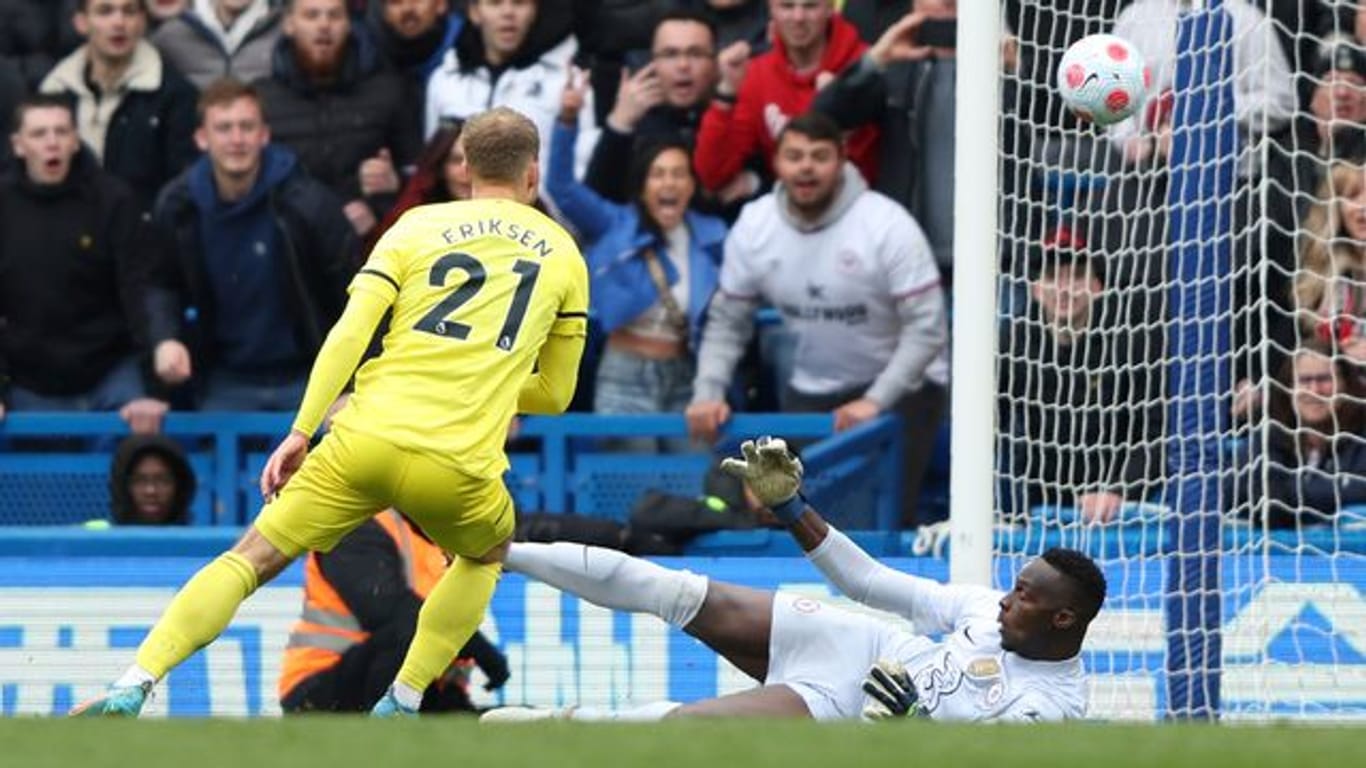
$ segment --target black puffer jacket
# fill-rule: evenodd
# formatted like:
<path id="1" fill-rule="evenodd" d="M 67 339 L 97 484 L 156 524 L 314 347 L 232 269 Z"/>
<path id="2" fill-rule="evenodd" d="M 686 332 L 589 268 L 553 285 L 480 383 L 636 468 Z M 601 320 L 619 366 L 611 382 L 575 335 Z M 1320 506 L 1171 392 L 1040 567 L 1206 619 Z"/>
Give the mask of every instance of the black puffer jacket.
<path id="1" fill-rule="evenodd" d="M 76 395 L 90 390 L 118 363 L 131 354 L 145 353 L 157 339 L 148 327 L 164 327 L 171 319 L 157 316 L 146 290 L 159 253 L 129 188 L 99 168 L 90 154 L 79 153 L 65 183 L 51 186 L 34 186 L 22 172 L 0 183 L 0 394 L 7 374 L 20 386 L 50 396 Z"/>
<path id="2" fill-rule="evenodd" d="M 596 54 L 619 58 L 622 53 L 635 49 L 647 49 L 651 46 L 654 27 L 662 16 L 676 7 L 677 3 L 672 0 L 599 0 L 591 15 L 592 24 L 583 25 L 579 32 L 581 47 Z"/>
<path id="3" fill-rule="evenodd" d="M 387 147 L 399 169 L 413 162 L 421 148 L 421 132 L 416 110 L 403 100 L 409 92 L 402 77 L 386 68 L 368 35 L 351 34 L 341 72 L 335 83 L 323 88 L 315 87 L 296 65 L 290 39 L 281 37 L 273 55 L 272 76 L 256 81 L 274 141 L 293 150 L 310 174 L 333 190 L 344 202 L 361 198 L 358 173 L 361 162 Z"/>
<path id="4" fill-rule="evenodd" d="M 1049 499 L 1069 503 L 1072 496 L 1090 492 L 1113 492 L 1135 501 L 1147 498 L 1156 490 L 1162 475 L 1165 384 L 1161 363 L 1165 358 L 1165 343 L 1161 324 L 1130 316 L 1116 295 L 1108 294 L 1091 307 L 1094 325 L 1070 344 L 1060 343 L 1049 329 L 1037 304 L 1001 329 L 999 387 L 999 460 L 1003 478 L 1029 491 L 1030 504 Z"/>
<path id="5" fill-rule="evenodd" d="M 176 480 L 176 491 L 170 515 L 163 525 L 185 525 L 188 521 L 188 511 L 196 491 L 196 478 L 183 450 L 178 443 L 162 435 L 133 435 L 120 442 L 112 460 L 109 478 L 109 486 L 112 522 L 121 525 L 138 525 L 151 524 L 137 518 L 129 489 L 128 478 L 139 459 L 150 453 L 155 453 L 169 464 Z"/>

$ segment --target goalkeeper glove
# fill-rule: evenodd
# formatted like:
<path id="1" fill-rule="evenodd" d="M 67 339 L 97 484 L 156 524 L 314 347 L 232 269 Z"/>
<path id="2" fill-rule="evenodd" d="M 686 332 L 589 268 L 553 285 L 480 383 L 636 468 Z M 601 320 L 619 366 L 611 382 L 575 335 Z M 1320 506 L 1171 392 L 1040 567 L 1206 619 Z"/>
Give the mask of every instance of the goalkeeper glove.
<path id="1" fill-rule="evenodd" d="M 761 504 L 773 511 L 780 521 L 788 525 L 794 523 L 804 510 L 804 503 L 800 500 L 799 491 L 804 470 L 801 461 L 789 451 L 784 440 L 765 436 L 755 441 L 745 441 L 741 446 L 743 459 L 727 458 L 722 461 L 722 470 L 744 481 Z"/>
<path id="2" fill-rule="evenodd" d="M 862 712 L 864 719 L 878 721 L 901 717 L 928 717 L 928 713 L 921 707 L 918 694 L 906 670 L 896 662 L 878 660 L 870 670 L 862 685 L 862 689 L 869 696 Z"/>

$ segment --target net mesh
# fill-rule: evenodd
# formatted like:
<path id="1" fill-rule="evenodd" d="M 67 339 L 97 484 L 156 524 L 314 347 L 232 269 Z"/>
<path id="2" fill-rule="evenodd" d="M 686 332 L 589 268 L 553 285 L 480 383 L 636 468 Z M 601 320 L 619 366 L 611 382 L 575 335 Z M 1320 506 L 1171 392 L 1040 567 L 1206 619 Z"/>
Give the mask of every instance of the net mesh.
<path id="1" fill-rule="evenodd" d="M 1076 546 L 1103 558 L 1111 595 L 1088 640 L 1093 715 L 1112 719 L 1217 713 L 1221 718 L 1366 717 L 1366 408 L 1361 399 L 1366 342 L 1366 15 L 1353 3 L 1222 0 L 1223 4 L 1157 0 L 1008 1 L 1002 4 L 1006 35 L 1000 151 L 997 463 L 998 563 L 1012 566 L 1052 545 Z M 1053 86 L 1056 64 L 1070 44 L 1093 32 L 1119 34 L 1142 50 L 1154 77 L 1146 105 L 1130 120 L 1106 129 L 1082 123 L 1066 111 Z M 1180 58 L 1190 62 L 1189 81 L 1177 78 Z"/>

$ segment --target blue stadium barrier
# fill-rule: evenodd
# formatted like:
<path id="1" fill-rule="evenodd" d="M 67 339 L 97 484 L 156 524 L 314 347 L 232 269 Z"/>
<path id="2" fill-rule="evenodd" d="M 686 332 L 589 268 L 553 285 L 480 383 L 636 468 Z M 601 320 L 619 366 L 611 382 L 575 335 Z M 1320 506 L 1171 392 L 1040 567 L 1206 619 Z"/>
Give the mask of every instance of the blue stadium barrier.
<path id="1" fill-rule="evenodd" d="M 178 528 L 92 528 L 73 526 L 0 526 L 0 557 L 130 557 L 153 556 L 212 557 L 230 546 L 244 529 L 239 526 L 206 526 Z M 1081 549 L 1097 559 L 1122 562 L 1157 561 L 1158 556 L 1172 551 L 1163 526 L 1132 521 L 1102 525 L 1061 527 L 1046 523 L 997 529 L 994 536 L 997 550 L 1035 556 L 1053 545 Z M 1265 548 L 1271 556 L 1330 557 L 1343 554 L 1366 555 L 1366 528 L 1353 525 L 1343 528 L 1326 527 L 1264 532 L 1247 526 L 1226 525 L 1223 535 L 1224 552 L 1257 552 Z M 802 552 L 786 531 L 774 529 L 721 531 L 699 536 L 685 548 L 685 555 L 704 557 L 800 557 Z M 845 529 L 845 533 L 865 550 L 877 557 L 905 557 L 913 554 L 917 531 Z M 947 541 L 938 556 L 951 552 Z M 1366 508 L 1356 508 L 1359 515 L 1366 517 Z"/>
<path id="2" fill-rule="evenodd" d="M 626 455 L 596 449 L 601 438 L 640 436 L 685 437 L 687 427 L 681 415 L 616 416 L 569 414 L 557 417 L 524 417 L 517 445 L 536 444 L 536 450 L 513 453 L 507 483 L 520 509 L 528 511 L 571 512 L 623 520 L 635 499 L 649 488 L 687 495 L 701 494 L 702 477 L 715 454 Z M 0 525 L 67 525 L 109 518 L 108 474 L 113 446 L 128 428 L 115 414 L 20 413 L 0 423 Z M 889 415 L 836 435 L 830 414 L 737 414 L 723 429 L 723 446 L 759 434 L 775 434 L 807 444 L 801 451 L 807 470 L 807 495 L 840 523 L 851 528 L 896 528 L 899 518 L 901 444 L 895 418 Z M 290 414 L 176 414 L 167 417 L 163 432 L 184 443 L 200 484 L 190 515 L 193 525 L 245 526 L 260 508 L 257 479 L 271 448 L 289 428 Z"/>

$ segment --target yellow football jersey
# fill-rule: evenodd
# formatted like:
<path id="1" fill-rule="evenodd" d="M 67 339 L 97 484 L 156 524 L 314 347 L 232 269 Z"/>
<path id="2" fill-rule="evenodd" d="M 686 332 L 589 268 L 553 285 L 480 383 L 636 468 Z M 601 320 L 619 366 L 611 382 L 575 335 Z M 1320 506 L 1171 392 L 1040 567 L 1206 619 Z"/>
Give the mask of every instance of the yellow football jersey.
<path id="1" fill-rule="evenodd" d="M 549 335 L 586 336 L 588 285 L 586 265 L 571 236 L 554 221 L 533 208 L 510 200 L 482 199 L 421 206 L 410 210 L 380 239 L 368 261 L 352 281 L 350 291 L 372 291 L 392 300 L 392 312 L 379 355 L 361 365 L 350 404 L 334 419 L 337 426 L 382 437 L 395 444 L 444 456 L 463 472 L 480 477 L 496 477 L 508 468 L 503 446 L 521 387 L 532 371 L 540 349 Z"/>

